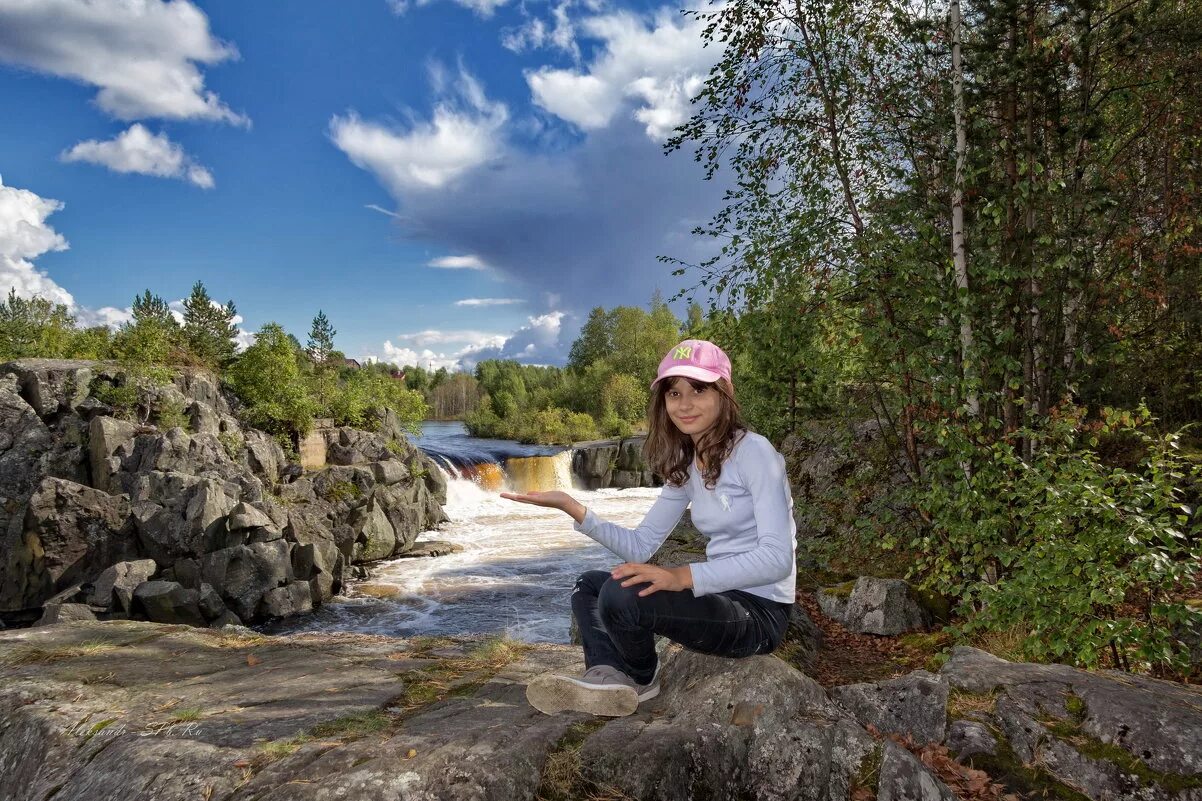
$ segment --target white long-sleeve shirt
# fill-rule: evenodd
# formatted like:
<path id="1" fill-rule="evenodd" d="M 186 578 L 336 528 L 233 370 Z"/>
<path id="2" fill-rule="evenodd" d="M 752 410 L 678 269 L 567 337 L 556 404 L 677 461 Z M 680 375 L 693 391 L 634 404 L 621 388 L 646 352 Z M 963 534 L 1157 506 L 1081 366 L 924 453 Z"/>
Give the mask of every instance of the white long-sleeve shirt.
<path id="1" fill-rule="evenodd" d="M 694 596 L 699 596 L 736 589 L 784 603 L 794 602 L 796 582 L 796 529 L 792 514 L 792 500 L 782 457 L 766 438 L 751 432 L 744 432 L 724 464 L 718 482 L 712 490 L 705 488 L 703 477 L 695 464 L 690 464 L 688 480 L 682 487 L 666 486 L 641 523 L 632 530 L 598 518 L 590 509 L 574 529 L 592 538 L 628 562 L 644 563 L 656 552 L 691 504 L 694 527 L 709 538 L 706 550 L 707 561 L 691 564 Z"/>

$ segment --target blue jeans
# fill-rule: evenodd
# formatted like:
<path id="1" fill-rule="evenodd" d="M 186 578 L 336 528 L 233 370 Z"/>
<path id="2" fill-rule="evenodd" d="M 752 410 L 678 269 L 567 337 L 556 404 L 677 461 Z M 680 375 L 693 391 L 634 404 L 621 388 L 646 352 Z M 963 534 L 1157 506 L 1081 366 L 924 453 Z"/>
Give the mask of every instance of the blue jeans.
<path id="1" fill-rule="evenodd" d="M 653 679 L 657 664 L 654 636 L 660 635 L 700 653 L 736 658 L 769 653 L 781 645 L 793 606 L 737 590 L 695 597 L 691 589 L 679 591 L 658 591 L 642 598 L 637 594 L 649 584 L 636 584 L 625 588 L 605 569 L 584 572 L 577 580 L 572 596 L 572 609 L 583 643 L 586 666 L 608 665 L 619 669 L 642 685 Z"/>

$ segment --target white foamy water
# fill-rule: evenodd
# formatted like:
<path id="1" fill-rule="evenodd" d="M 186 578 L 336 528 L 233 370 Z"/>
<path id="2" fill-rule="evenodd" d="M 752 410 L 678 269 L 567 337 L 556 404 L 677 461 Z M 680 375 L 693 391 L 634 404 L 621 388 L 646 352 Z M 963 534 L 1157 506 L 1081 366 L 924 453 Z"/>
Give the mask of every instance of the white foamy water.
<path id="1" fill-rule="evenodd" d="M 572 528 L 572 520 L 562 512 L 512 502 L 470 480 L 449 478 L 446 510 L 451 522 L 418 538 L 450 541 L 463 547 L 463 552 L 440 557 L 394 560 L 371 565 L 371 579 L 353 584 L 346 593 L 307 618 L 285 622 L 277 631 L 350 631 L 393 635 L 503 633 L 525 641 L 567 642 L 570 616 L 569 596 L 576 578 L 583 570 L 612 567 L 622 560 Z M 622 490 L 566 490 L 602 517 L 629 527 L 638 523 L 659 494 L 659 489 L 642 488 Z M 546 469 L 557 483 L 569 480 L 570 453 L 546 458 Z"/>

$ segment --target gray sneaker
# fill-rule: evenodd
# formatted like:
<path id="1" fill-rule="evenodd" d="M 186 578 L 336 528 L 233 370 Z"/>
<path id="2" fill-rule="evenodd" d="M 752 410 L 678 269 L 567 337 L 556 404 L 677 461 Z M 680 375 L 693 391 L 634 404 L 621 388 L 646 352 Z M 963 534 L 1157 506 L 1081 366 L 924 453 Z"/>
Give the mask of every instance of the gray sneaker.
<path id="1" fill-rule="evenodd" d="M 570 710 L 603 716 L 624 716 L 633 713 L 640 702 L 658 696 L 659 690 L 658 666 L 655 675 L 648 684 L 640 685 L 620 670 L 604 664 L 590 668 L 579 678 L 555 674 L 539 676 L 527 685 L 527 698 L 531 705 L 545 714 L 556 714 L 561 711 Z"/>

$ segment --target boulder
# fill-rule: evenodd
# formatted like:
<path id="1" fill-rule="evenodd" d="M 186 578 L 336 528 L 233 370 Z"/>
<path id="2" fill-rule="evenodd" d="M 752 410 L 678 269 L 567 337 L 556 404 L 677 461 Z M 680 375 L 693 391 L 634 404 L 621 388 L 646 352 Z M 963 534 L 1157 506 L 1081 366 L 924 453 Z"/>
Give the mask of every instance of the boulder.
<path id="1" fill-rule="evenodd" d="M 824 614 L 838 621 L 849 631 L 889 636 L 928 628 L 932 622 L 932 615 L 921 603 L 909 584 L 899 579 L 886 579 L 864 576 L 849 584 L 820 589 L 817 594 L 818 603 Z"/>
<path id="2" fill-rule="evenodd" d="M 463 546 L 453 543 L 436 540 L 416 541 L 407 551 L 397 554 L 398 557 L 406 558 L 435 557 L 463 551 Z"/>
<path id="3" fill-rule="evenodd" d="M 387 439 L 377 434 L 352 428 L 341 427 L 326 430 L 322 432 L 326 442 L 327 451 L 326 456 L 327 463 L 333 465 L 353 465 L 392 460 L 396 456 L 389 450 Z"/>
<path id="4" fill-rule="evenodd" d="M 993 710 L 980 721 L 1005 738 L 1008 749 L 1026 766 L 1047 771 L 1052 778 L 1097 800 L 1114 801 L 1121 799 L 1195 799 L 1202 788 L 1202 688 L 1112 671 L 1089 672 L 1065 666 L 1012 663 L 973 648 L 956 647 L 940 674 L 960 692 L 994 697 Z"/>
<path id="5" fill-rule="evenodd" d="M 996 755 L 998 748 L 998 743 L 996 738 L 986 725 L 976 721 L 961 719 L 955 721 L 949 726 L 945 744 L 958 761 L 962 762 L 974 756 L 982 755 L 991 756 Z"/>
<path id="6" fill-rule="evenodd" d="M 368 503 L 354 511 L 350 519 L 350 524 L 355 534 L 355 548 L 352 555 L 353 561 L 357 563 L 374 561 L 390 557 L 397 546 L 396 532 L 384 508 L 374 496 Z"/>
<path id="7" fill-rule="evenodd" d="M 258 528 L 274 528 L 276 524 L 265 512 L 245 502 L 240 502 L 229 512 L 227 522 L 227 529 L 231 531 Z"/>
<path id="8" fill-rule="evenodd" d="M 26 606 L 39 606 L 54 592 L 78 582 L 91 580 L 102 570 L 113 563 L 137 556 L 136 543 L 125 523 L 131 511 L 127 499 L 61 479 L 45 477 L 30 498 L 25 511 L 25 549 L 20 557 L 31 588 L 41 588 L 25 597 Z"/>
<path id="9" fill-rule="evenodd" d="M 47 359 L 21 359 L 0 366 L 0 372 L 10 372 L 16 375 L 22 395 L 39 416 L 46 418 L 73 411 L 88 398 L 95 368 L 103 366 L 91 361 Z"/>
<path id="10" fill-rule="evenodd" d="M 863 726 L 873 725 L 882 733 L 910 736 L 916 744 L 941 743 L 945 737 L 947 718 L 948 685 L 945 678 L 920 670 L 898 678 L 882 682 L 845 685 L 830 689 L 831 696 Z"/>
<path id="11" fill-rule="evenodd" d="M 91 608 L 87 604 L 71 603 L 48 603 L 44 606 L 42 616 L 32 625 L 41 626 L 82 621 L 93 621 L 97 619 Z"/>
<path id="12" fill-rule="evenodd" d="M 200 401 L 193 401 L 187 410 L 191 430 L 196 433 L 217 434 L 221 433 L 220 419 L 216 411 L 207 403 Z"/>
<path id="13" fill-rule="evenodd" d="M 151 505 L 136 504 L 134 510 L 135 525 L 140 543 L 146 554 L 165 567 L 181 557 L 198 556 L 224 544 L 226 517 L 235 505 L 235 500 L 226 493 L 226 485 L 212 479 L 202 479 L 187 474 L 153 472 L 139 477 L 139 484 L 134 493 L 135 497 L 151 501 Z M 169 493 L 170 488 L 179 488 L 175 493 Z"/>
<path id="14" fill-rule="evenodd" d="M 288 541 L 278 541 L 232 547 L 205 554 L 200 558 L 200 580 L 216 588 L 227 606 L 244 621 L 254 620 L 264 595 L 294 579 Z"/>
<path id="15" fill-rule="evenodd" d="M 613 472 L 616 467 L 620 444 L 620 440 L 610 440 L 591 443 L 582 443 L 577 445 L 573 452 L 572 461 L 572 472 L 580 481 L 584 489 L 595 490 L 611 486 Z"/>
<path id="16" fill-rule="evenodd" d="M 931 772 L 909 751 L 892 741 L 886 741 L 884 746 L 876 799 L 880 801 L 960 801 L 959 797 L 943 782 Z"/>
<path id="17" fill-rule="evenodd" d="M 281 470 L 287 461 L 283 449 L 275 439 L 260 431 L 253 429 L 249 429 L 244 432 L 244 440 L 246 452 L 246 460 L 249 467 L 266 485 L 271 486 L 279 482 Z"/>
<path id="18" fill-rule="evenodd" d="M 381 485 L 390 485 L 400 483 L 410 479 L 409 469 L 400 460 L 393 460 L 374 462 L 370 465 L 377 483 Z"/>
<path id="19" fill-rule="evenodd" d="M 198 608 L 206 620 L 212 621 L 221 617 L 226 611 L 226 606 L 219 593 L 209 584 L 201 582 L 198 594 Z"/>
<path id="20" fill-rule="evenodd" d="M 158 567 L 153 559 L 120 562 L 103 570 L 94 581 L 88 602 L 95 606 L 106 607 L 127 613 L 131 611 L 134 590 L 141 584 L 150 580 Z"/>
<path id="21" fill-rule="evenodd" d="M 823 634 L 802 605 L 794 602 L 790 614 L 790 619 L 784 642 L 791 644 L 791 658 L 793 662 L 808 671 L 813 669 L 823 642 Z"/>
<path id="22" fill-rule="evenodd" d="M 135 435 L 138 429 L 134 424 L 116 418 L 100 416 L 92 418 L 89 424 L 89 454 L 93 486 L 103 491 L 113 493 L 121 492 L 122 488 L 114 479 L 121 469 L 125 457 L 132 453 Z"/>
<path id="23" fill-rule="evenodd" d="M 306 581 L 293 581 L 284 586 L 273 589 L 264 594 L 262 601 L 261 613 L 265 616 L 271 618 L 288 617 L 312 611 L 312 601 L 310 584 Z"/>
<path id="24" fill-rule="evenodd" d="M 143 612 L 151 621 L 163 623 L 182 624 L 193 626 L 205 626 L 206 622 L 199 609 L 199 594 L 196 590 L 185 588 L 176 582 L 168 581 L 147 581 L 139 585 L 134 592 L 134 610 Z"/>

